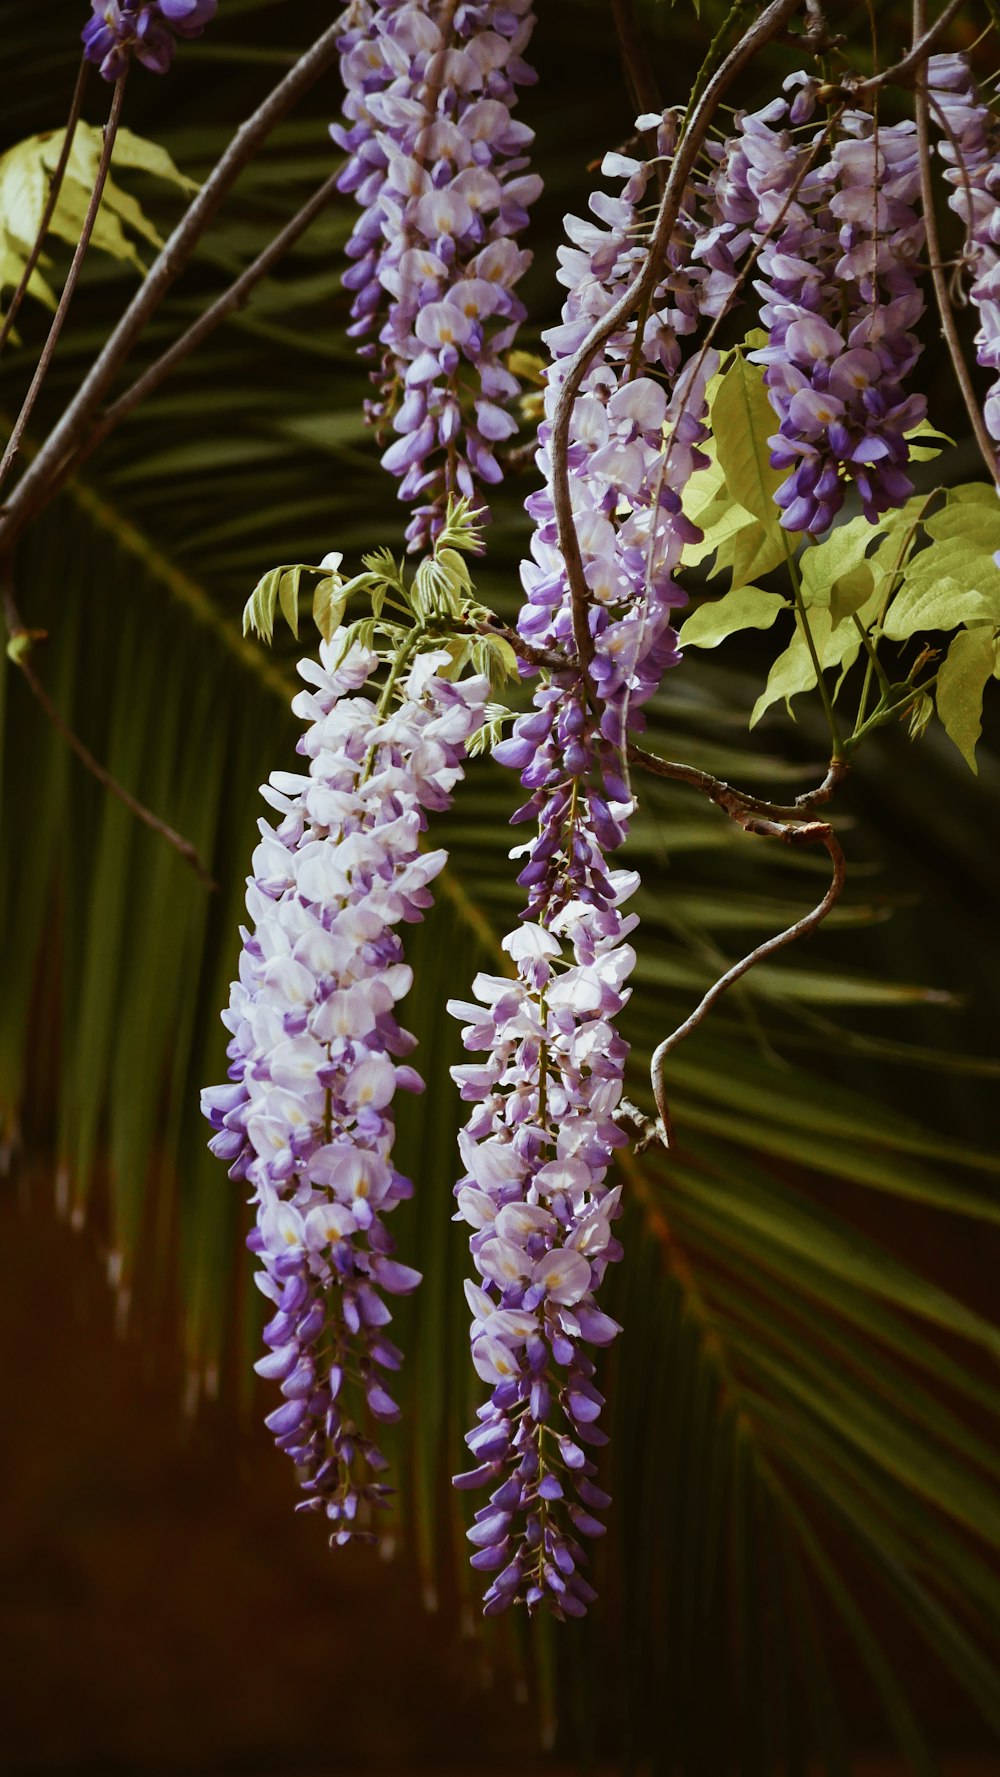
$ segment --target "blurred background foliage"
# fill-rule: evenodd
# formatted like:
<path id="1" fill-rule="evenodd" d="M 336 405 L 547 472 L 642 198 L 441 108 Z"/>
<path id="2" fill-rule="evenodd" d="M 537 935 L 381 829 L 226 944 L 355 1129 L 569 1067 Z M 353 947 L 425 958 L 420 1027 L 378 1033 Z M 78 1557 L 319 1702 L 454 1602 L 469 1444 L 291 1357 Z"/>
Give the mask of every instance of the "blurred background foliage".
<path id="1" fill-rule="evenodd" d="M 915 746 L 891 731 L 869 744 L 835 808 L 850 867 L 848 895 L 818 937 L 743 981 L 670 1062 L 677 1156 L 626 1160 L 625 1260 L 608 1281 L 609 1305 L 627 1329 L 609 1358 L 611 1531 L 595 1557 L 602 1602 L 583 1625 L 481 1628 L 451 1475 L 479 1392 L 467 1358 L 464 1234 L 450 1221 L 458 1107 L 447 1073 L 457 1042 L 443 1003 L 496 957 L 520 898 L 506 857 L 512 778 L 480 762 L 438 834 L 452 856 L 431 916 L 409 936 L 416 981 L 407 1012 L 429 1089 L 401 1118 L 402 1163 L 418 1186 L 396 1232 L 426 1283 L 400 1311 L 405 1415 L 392 1451 L 401 1492 L 389 1535 L 403 1556 L 390 1577 L 326 1553 L 315 1521 L 294 1522 L 295 1546 L 317 1543 L 334 1644 L 338 1601 L 417 1616 L 420 1600 L 441 1606 L 443 1649 L 474 1633 L 477 1660 L 514 1683 L 563 1752 L 666 1773 L 798 1771 L 815 1750 L 830 1773 L 849 1770 L 859 1745 L 890 1734 L 910 1771 L 931 1772 L 936 1751 L 987 1746 L 1000 1721 L 995 1450 L 997 1325 L 990 1319 L 996 1180 L 997 763 L 988 732 L 978 780 L 940 733 Z M 206 1150 L 197 1087 L 222 1076 L 225 1002 L 263 778 L 292 760 L 295 644 L 282 631 L 272 654 L 240 637 L 240 608 L 270 565 L 400 543 L 404 517 L 360 419 L 366 382 L 346 340 L 341 250 L 353 217 L 347 199 L 332 204 L 253 300 L 116 433 L 21 543 L 15 573 L 25 622 L 50 632 L 37 666 L 64 716 L 115 776 L 196 844 L 219 885 L 214 895 L 82 770 L 6 662 L 2 776 L 0 1086 L 3 1149 L 28 1219 L 58 1248 L 53 1210 L 83 1232 L 78 1264 L 103 1256 L 123 1333 L 152 1350 L 175 1341 L 185 1404 L 232 1444 L 263 1407 L 250 1383 L 259 1316 L 243 1247 L 246 1208 Z M 744 835 L 681 786 L 648 781 L 630 850 L 642 869 L 640 959 L 627 1023 L 640 1099 L 645 1059 L 725 965 L 820 898 L 825 863 Z M 627 138 L 632 113 L 603 0 L 542 0 L 533 54 L 541 79 L 522 101 L 547 189 L 532 218 L 528 348 L 559 309 L 553 262 L 564 210 L 582 211 L 602 152 Z M 163 81 L 134 72 L 125 120 L 201 179 L 240 121 L 332 16 L 323 0 L 223 0 L 218 21 Z M 794 795 L 823 775 L 823 731 L 776 710 L 748 737 L 745 719 L 763 679 L 760 637 L 742 637 L 672 673 L 652 713 L 650 744 L 756 789 Z M 134 357 L 140 369 L 239 271 L 330 172 L 336 75 L 320 83 L 247 171 Z M 1 148 L 61 122 L 72 85 L 80 7 L 70 0 L 6 0 Z M 32 429 L 36 441 L 74 387 L 135 284 L 135 268 L 93 253 Z M 683 99 L 722 7 L 646 6 L 641 19 L 664 100 Z M 530 466 L 498 498 L 478 589 L 509 620 L 516 611 Z M 928 324 L 931 418 L 960 441 L 946 473 L 965 480 L 978 472 L 949 371 Z M 0 372 L 0 413 L 16 413 L 46 322 L 32 304 Z M 162 233 L 181 213 L 182 194 L 139 173 L 120 174 Z M 740 103 L 763 103 L 797 61 L 780 46 L 745 81 Z M 908 8 L 876 5 L 884 55 L 906 46 Z M 866 65 L 867 9 L 844 5 L 835 18 Z M 951 38 L 969 44 L 987 19 L 970 5 Z M 444 1732 L 430 1757 L 443 1766 L 463 1748 Z M 278 1475 L 274 1511 L 292 1507 L 293 1477 Z M 106 94 L 93 81 L 84 114 L 99 123 Z M 495 1750 L 531 1743 L 505 1720 Z M 286 1760 L 320 1758 L 305 1740 L 286 1745 Z M 258 1749 L 239 1769 L 281 1768 Z"/>

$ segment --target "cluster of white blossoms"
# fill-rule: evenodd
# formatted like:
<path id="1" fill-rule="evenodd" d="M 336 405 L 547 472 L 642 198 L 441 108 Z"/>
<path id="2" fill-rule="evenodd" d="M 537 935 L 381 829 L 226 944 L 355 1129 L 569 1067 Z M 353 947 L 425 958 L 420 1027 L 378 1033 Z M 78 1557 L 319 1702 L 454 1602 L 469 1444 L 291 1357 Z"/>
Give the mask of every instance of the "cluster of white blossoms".
<path id="1" fill-rule="evenodd" d="M 210 1146 L 251 1186 L 257 1221 L 248 1243 L 260 1259 L 257 1284 L 277 1309 L 264 1332 L 269 1350 L 256 1369 L 280 1385 L 283 1399 L 266 1423 L 302 1473 L 305 1509 L 325 1509 L 339 1541 L 356 1535 L 386 1491 L 376 1477 L 386 1464 L 369 1434 L 370 1422 L 399 1416 L 383 1379 L 402 1359 L 384 1330 L 392 1317 L 383 1296 L 408 1292 L 420 1275 L 396 1260 L 384 1217 L 413 1187 L 392 1165 L 394 1092 L 422 1089 L 420 1078 L 404 1059 L 415 1041 L 398 1023 L 394 1009 L 412 982 L 397 927 L 421 918 L 447 854 L 420 847 L 428 811 L 448 807 L 468 740 L 480 725 L 489 682 L 481 676 L 454 683 L 439 675 L 451 657 L 441 650 L 424 653 L 375 700 L 369 688 L 379 657 L 338 632 L 298 669 L 311 688 L 297 695 L 292 708 L 310 724 L 297 745 L 309 761 L 307 773 L 274 772 L 263 793 L 280 818 L 273 826 L 262 820 L 246 899 L 253 930 L 244 930 L 240 970 L 224 1020 L 230 1032 L 230 1084 L 205 1090 L 202 1107 L 217 1132 Z"/>

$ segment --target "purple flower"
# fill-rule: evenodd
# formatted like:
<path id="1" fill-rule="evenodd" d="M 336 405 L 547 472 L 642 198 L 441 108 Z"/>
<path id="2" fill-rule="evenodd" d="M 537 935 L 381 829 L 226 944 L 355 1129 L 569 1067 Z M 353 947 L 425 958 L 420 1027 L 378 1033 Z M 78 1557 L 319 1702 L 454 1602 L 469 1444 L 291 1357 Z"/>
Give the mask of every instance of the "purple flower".
<path id="1" fill-rule="evenodd" d="M 934 115 L 944 133 L 937 150 L 948 166 L 944 177 L 953 188 L 948 203 L 965 224 L 965 255 L 972 277 L 969 295 L 979 314 L 979 326 L 975 338 L 977 363 L 995 373 L 984 406 L 984 420 L 991 437 L 1000 442 L 1000 244 L 996 218 L 1000 183 L 1000 126 L 993 111 L 978 92 L 965 55 L 932 55 L 927 64 L 928 89 Z"/>
<path id="2" fill-rule="evenodd" d="M 609 1263 L 622 1256 L 612 1225 L 619 1213 L 620 1188 L 606 1182 L 611 1152 L 625 1140 L 615 1123 L 627 1047 L 612 1025 L 629 994 L 624 984 L 636 958 L 624 939 L 635 922 L 617 911 L 637 880 L 623 871 L 606 878 L 602 863 L 590 875 L 604 905 L 569 900 L 544 923 L 526 923 L 504 942 L 516 970 L 515 978 L 477 976 L 474 1003 L 450 1002 L 449 1010 L 462 1021 L 465 1047 L 491 1051 L 486 1068 L 454 1070 L 461 1092 L 477 1106 L 459 1142 L 467 1171 L 456 1188 L 459 1216 L 473 1227 L 470 1245 L 479 1279 L 467 1285 L 474 1367 L 491 1392 L 467 1441 L 477 1467 L 455 1479 L 459 1487 L 492 1484 L 491 1501 L 474 1516 L 472 1566 L 493 1575 L 484 1597 L 487 1615 L 523 1600 L 532 1611 L 544 1601 L 557 1617 L 581 1615 L 595 1595 L 583 1572 L 586 1559 L 580 1540 L 604 1529 L 584 1508 L 609 1503 L 592 1481 L 597 1469 L 586 1451 L 607 1441 L 596 1423 L 603 1402 L 587 1347 L 608 1345 L 619 1329 L 596 1305 L 595 1295 Z"/>
<path id="3" fill-rule="evenodd" d="M 175 48 L 174 37 L 191 38 L 198 36 L 215 15 L 218 0 L 91 0 L 93 16 L 86 24 L 81 34 L 86 59 L 98 65 L 102 78 L 114 82 L 124 74 L 133 55 L 146 67 L 157 73 L 165 73 L 169 68 Z"/>
<path id="4" fill-rule="evenodd" d="M 829 528 L 852 482 L 870 521 L 906 500 L 913 488 L 905 472 L 910 454 L 906 434 L 924 417 L 925 401 L 904 387 L 922 348 L 911 330 L 924 310 L 916 276 L 924 242 L 914 124 L 881 125 L 866 111 L 847 111 L 829 159 L 817 160 L 824 132 L 796 138 L 785 125 L 807 120 L 813 104 L 813 82 L 800 73 L 784 83 L 797 94 L 792 104 L 782 98 L 741 119 L 716 171 L 714 197 L 719 219 L 711 247 L 735 260 L 751 243 L 759 246 L 761 320 L 768 330 L 768 345 L 749 355 L 766 366 L 765 381 L 780 427 L 770 441 L 772 466 L 789 472 L 776 497 L 787 529 L 820 534 Z"/>
<path id="5" fill-rule="evenodd" d="M 560 324 L 545 335 L 552 354 L 537 461 L 546 485 L 527 504 L 536 525 L 518 628 L 527 639 L 567 655 L 567 668 L 542 685 L 494 756 L 519 771 L 529 798 L 514 819 L 536 823 L 518 880 L 528 895 L 525 922 L 505 942 L 515 976 L 478 976 L 473 1001 L 452 1003 L 467 1049 L 488 1051 L 486 1060 L 454 1070 L 461 1092 L 474 1106 L 460 1143 L 465 1172 L 457 1187 L 459 1215 L 469 1223 L 477 1281 L 469 1284 L 473 1364 L 491 1392 L 467 1441 L 476 1465 L 457 1485 L 493 1487 L 472 1528 L 473 1566 L 492 1576 L 484 1598 L 488 1614 L 518 1602 L 563 1616 L 581 1616 L 595 1595 L 584 1574 L 584 1541 L 603 1529 L 591 1510 L 606 1504 L 588 1451 L 604 1443 L 591 1348 L 608 1344 L 620 1329 L 597 1305 L 596 1293 L 621 1248 L 613 1231 L 621 1191 L 607 1180 L 614 1151 L 628 1139 L 616 1123 L 628 1047 L 616 1030 L 635 958 L 627 937 L 637 921 L 621 909 L 639 879 L 606 861 L 625 838 L 631 807 L 625 760 L 627 734 L 642 722 L 641 707 L 679 656 L 670 617 L 685 597 L 672 578 L 684 544 L 699 535 L 682 516 L 680 490 L 703 458 L 705 384 L 715 367 L 714 353 L 683 354 L 683 342 L 732 289 L 723 269 L 692 263 L 690 249 L 702 228 L 699 192 L 691 189 L 639 336 L 634 321 L 615 334 L 591 366 L 574 405 L 568 466 L 576 526 L 591 603 L 591 697 L 573 655 L 572 605 L 554 518 L 550 422 L 568 358 L 630 279 L 642 252 L 643 204 L 656 167 L 612 154 L 603 170 L 625 183 L 621 197 L 594 194 L 591 220 L 566 219 L 571 245 L 560 250 L 561 279 L 570 289 Z M 677 120 L 669 113 L 639 123 L 657 127 L 660 156 L 671 152 Z"/>
<path id="6" fill-rule="evenodd" d="M 384 1502 L 383 1460 L 371 1427 L 399 1416 L 384 1375 L 398 1368 L 402 1356 L 385 1331 L 392 1314 L 383 1297 L 409 1293 L 420 1274 L 396 1260 L 384 1217 L 413 1190 L 392 1164 L 394 1092 L 422 1084 L 405 1059 L 413 1044 L 394 1013 L 411 980 L 396 927 L 421 918 L 446 854 L 419 849 L 428 809 L 446 808 L 462 771 L 465 743 L 480 724 L 489 683 L 479 678 L 452 684 L 437 673 L 451 658 L 441 651 L 420 655 L 405 677 L 396 709 L 377 708 L 365 689 L 379 663 L 375 654 L 354 645 L 345 654 L 342 630 L 299 670 L 311 688 L 297 696 L 292 708 L 310 724 L 298 744 L 309 763 L 306 774 L 275 772 L 263 792 L 280 817 L 274 827 L 262 820 L 246 902 L 251 921 L 224 1021 L 231 1033 L 229 1084 L 205 1090 L 201 1105 L 216 1133 L 209 1146 L 251 1187 L 257 1222 L 248 1243 L 261 1262 L 255 1281 L 276 1310 L 264 1331 L 269 1353 L 255 1366 L 286 1397 L 265 1422 L 302 1473 L 303 1508 L 325 1511 L 338 1543 L 368 1532 L 372 1510 Z"/>
<path id="7" fill-rule="evenodd" d="M 481 506 L 481 489 L 502 479 L 493 446 L 517 429 L 507 410 L 520 387 L 502 361 L 526 312 L 513 290 L 531 259 L 515 242 L 542 182 L 525 172 L 532 131 L 511 117 L 517 87 L 535 79 L 522 57 L 534 24 L 529 0 L 478 0 L 447 12 L 405 0 L 358 0 L 344 16 L 340 67 L 346 92 L 343 121 L 330 131 L 348 157 L 339 180 L 342 191 L 355 193 L 362 211 L 346 249 L 352 263 L 344 282 L 355 293 L 349 334 L 362 340 L 375 331 L 378 340 L 361 346 L 361 355 L 378 362 L 371 375 L 377 391 L 365 411 L 384 443 L 392 429 L 398 436 L 384 451 L 382 462 L 400 480 L 399 497 L 416 506 L 406 534 L 411 548 L 420 548 L 439 533 L 449 496 L 465 496 Z"/>
<path id="8" fill-rule="evenodd" d="M 673 577 L 685 544 L 700 536 L 681 511 L 681 494 L 689 476 L 708 461 L 697 448 L 705 437 L 705 388 L 718 363 L 713 350 L 684 353 L 684 343 L 730 294 L 733 280 L 695 257 L 693 249 L 707 230 L 699 188 L 690 187 L 638 340 L 635 318 L 612 337 L 587 372 L 574 406 L 568 464 L 575 523 L 588 588 L 594 654 L 591 670 L 601 709 L 597 725 L 584 709 L 579 688 L 567 700 L 544 689 L 536 700 L 537 714 L 518 723 L 502 757 L 523 770 L 531 755 L 534 780 L 523 779 L 541 800 L 546 784 L 545 748 L 551 745 L 576 778 L 598 765 L 610 801 L 627 801 L 622 760 L 628 731 L 643 727 L 641 708 L 680 657 L 671 614 L 687 597 Z M 644 164 L 615 153 L 605 158 L 604 173 L 626 182 L 619 198 L 596 192 L 589 205 L 596 220 L 565 219 L 571 246 L 559 248 L 560 279 L 569 289 L 560 324 L 544 335 L 552 353 L 537 462 L 546 485 L 526 503 L 535 524 L 530 561 L 521 568 L 526 599 L 517 625 L 525 639 L 550 649 L 574 651 L 572 604 L 559 545 L 552 491 L 551 423 L 567 363 L 593 325 L 610 308 L 643 259 L 644 210 L 658 165 L 671 157 L 678 121 L 670 110 L 660 118 L 643 116 L 638 127 L 656 126 L 659 162 Z M 604 813 L 599 844 L 613 847 L 624 835 Z"/>

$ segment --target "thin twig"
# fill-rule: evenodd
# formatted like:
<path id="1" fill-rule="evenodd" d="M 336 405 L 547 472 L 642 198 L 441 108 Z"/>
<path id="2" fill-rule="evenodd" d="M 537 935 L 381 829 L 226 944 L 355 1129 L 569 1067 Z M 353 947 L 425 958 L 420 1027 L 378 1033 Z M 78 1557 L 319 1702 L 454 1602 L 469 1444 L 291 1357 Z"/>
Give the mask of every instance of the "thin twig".
<path id="1" fill-rule="evenodd" d="M 88 60 L 84 57 L 81 61 L 73 93 L 59 157 L 50 179 L 49 189 L 34 242 L 31 248 L 19 283 L 14 292 L 0 328 L 0 353 L 4 348 L 40 257 L 53 215 L 55 211 L 72 147 L 90 67 Z"/>
<path id="2" fill-rule="evenodd" d="M 30 419 L 52 360 L 79 278 L 96 222 L 109 170 L 123 102 L 126 74 L 122 74 L 115 84 L 108 121 L 104 127 L 102 151 L 86 215 L 61 295 L 36 369 L 0 463 L 0 487 L 17 457 L 21 438 Z"/>
<path id="3" fill-rule="evenodd" d="M 875 75 L 850 86 L 853 95 L 860 96 L 873 92 L 885 85 L 909 86 L 914 85 L 936 43 L 965 5 L 966 0 L 949 0 L 949 4 L 930 28 L 926 28 L 926 5 L 920 7 L 921 22 L 918 27 L 915 23 L 913 45 L 907 54 L 897 63 Z M 917 8 L 915 4 L 914 15 L 916 20 Z"/>
<path id="4" fill-rule="evenodd" d="M 218 886 L 202 861 L 194 845 L 141 803 L 103 767 L 62 716 L 32 666 L 30 653 L 33 642 L 42 639 L 44 632 L 28 629 L 22 621 L 12 590 L 8 566 L 4 563 L 0 568 L 0 597 L 9 640 L 8 655 L 20 670 L 38 703 L 53 726 L 86 768 L 104 788 L 121 801 L 136 818 L 169 843 L 211 891 Z"/>
<path id="5" fill-rule="evenodd" d="M 814 789 L 804 793 L 791 804 L 780 804 L 743 791 L 698 768 L 679 762 L 663 759 L 635 745 L 628 747 L 628 761 L 656 775 L 685 784 L 703 794 L 732 818 L 745 825 L 744 816 L 761 816 L 771 820 L 787 821 L 799 819 L 830 800 L 850 770 L 848 762 L 842 758 L 832 760 L 823 781 Z"/>
<path id="6" fill-rule="evenodd" d="M 596 352 L 649 296 L 656 285 L 664 255 L 683 200 L 683 194 L 722 94 L 754 55 L 796 11 L 802 0 L 773 0 L 715 72 L 693 112 L 674 154 L 644 266 L 591 332 L 565 368 L 553 416 L 551 445 L 553 497 L 559 540 L 571 592 L 574 640 L 581 669 L 588 668 L 594 650 L 589 627 L 589 598 L 570 497 L 568 455 L 573 410 L 582 381 Z"/>
<path id="7" fill-rule="evenodd" d="M 239 129 L 161 251 L 71 403 L 15 489 L 0 523 L 0 546 L 6 551 L 25 524 L 49 499 L 49 483 L 86 434 L 113 381 L 147 323 L 192 256 L 195 248 L 238 176 L 270 132 L 335 59 L 342 28 L 338 21 L 330 25 Z"/>
<path id="8" fill-rule="evenodd" d="M 95 422 L 79 447 L 54 473 L 47 490 L 47 499 L 53 496 L 139 403 L 155 391 L 172 371 L 191 353 L 232 313 L 246 306 L 252 291 L 303 234 L 336 193 L 339 174 L 335 173 L 325 182 L 248 267 L 216 300 Z"/>
<path id="9" fill-rule="evenodd" d="M 823 844 L 834 868 L 830 884 L 820 903 L 794 924 L 763 942 L 715 981 L 690 1016 L 657 1046 L 651 1061 L 651 1081 L 659 1120 L 654 1130 L 645 1130 L 640 1144 L 645 1147 L 657 1138 L 670 1150 L 675 1144 L 664 1081 L 664 1065 L 669 1055 L 700 1023 L 726 990 L 758 963 L 775 954 L 778 950 L 814 931 L 840 898 L 846 877 L 846 863 L 842 849 L 831 827 L 826 822 L 812 822 L 797 826 L 777 822 L 759 821 L 745 824 L 749 830 L 795 845 Z"/>
<path id="10" fill-rule="evenodd" d="M 975 438 L 992 480 L 996 482 L 1000 476 L 995 448 L 986 427 L 981 405 L 977 399 L 958 333 L 944 272 L 934 202 L 929 125 L 929 100 L 925 67 L 921 67 L 915 80 L 915 105 L 921 197 L 932 281 L 942 331 Z M 913 0 L 913 36 L 921 42 L 925 41 L 926 0 Z"/>
<path id="11" fill-rule="evenodd" d="M 517 631 L 493 616 L 489 621 L 478 624 L 476 632 L 484 637 L 498 637 L 507 642 L 518 656 L 534 667 L 556 672 L 565 672 L 567 663 L 562 654 L 538 648 L 524 640 Z"/>

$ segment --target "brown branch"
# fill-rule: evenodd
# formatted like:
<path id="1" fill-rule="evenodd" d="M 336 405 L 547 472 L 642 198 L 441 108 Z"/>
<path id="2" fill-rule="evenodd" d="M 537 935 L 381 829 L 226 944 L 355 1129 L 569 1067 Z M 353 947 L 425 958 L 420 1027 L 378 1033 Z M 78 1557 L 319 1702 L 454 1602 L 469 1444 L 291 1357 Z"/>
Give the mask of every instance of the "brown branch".
<path id="1" fill-rule="evenodd" d="M 49 500 L 49 483 L 84 438 L 113 381 L 146 324 L 192 256 L 195 247 L 239 175 L 270 132 L 335 59 L 342 26 L 337 22 L 330 25 L 239 129 L 169 239 L 60 420 L 15 489 L 0 522 L 0 545 L 6 551 L 28 521 Z"/>
<path id="2" fill-rule="evenodd" d="M 800 825 L 752 819 L 740 822 L 749 830 L 794 845 L 822 844 L 830 857 L 833 872 L 829 887 L 818 905 L 788 928 L 764 941 L 716 980 L 689 1017 L 658 1045 L 651 1060 L 651 1080 L 658 1116 L 657 1124 L 644 1127 L 639 1145 L 646 1148 L 658 1139 L 668 1150 L 675 1145 L 673 1128 L 667 1102 L 663 1074 L 667 1057 L 701 1022 L 725 991 L 758 963 L 775 954 L 778 950 L 815 930 L 840 898 L 846 877 L 846 863 L 842 849 L 831 827 L 826 822 L 811 822 Z"/>
<path id="3" fill-rule="evenodd" d="M 524 640 L 516 630 L 504 624 L 494 616 L 490 621 L 479 624 L 476 628 L 476 633 L 485 637 L 498 637 L 506 641 L 517 655 L 533 666 L 555 672 L 566 672 L 568 661 L 562 654 L 538 648 Z"/>
<path id="4" fill-rule="evenodd" d="M 914 4 L 914 43 L 908 53 L 897 63 L 875 75 L 849 86 L 853 95 L 860 96 L 875 92 L 884 85 L 910 86 L 914 85 L 936 43 L 963 8 L 967 0 L 949 0 L 949 4 L 930 28 L 926 28 L 926 8 L 924 3 L 919 6 L 920 24 L 916 24 L 918 5 Z"/>
<path id="5" fill-rule="evenodd" d="M 747 64 L 797 10 L 802 0 L 773 0 L 715 72 L 696 105 L 673 157 L 644 266 L 591 332 L 566 367 L 553 416 L 551 448 L 553 496 L 559 540 L 571 591 L 574 639 L 581 670 L 587 670 L 594 649 L 589 627 L 589 598 L 573 513 L 569 485 L 568 452 L 573 410 L 582 381 L 596 352 L 637 308 L 642 308 L 651 296 L 683 199 L 684 191 L 723 93 Z"/>
<path id="6" fill-rule="evenodd" d="M 927 248 L 933 286 L 941 327 L 974 436 L 992 480 L 996 482 L 1000 476 L 995 447 L 986 427 L 981 405 L 977 399 L 959 336 L 944 271 L 934 203 L 929 124 L 929 98 L 925 68 L 921 68 L 915 82 L 915 117 L 917 130 L 921 201 L 925 223 Z M 913 35 L 920 43 L 925 42 L 926 0 L 913 0 Z"/>
<path id="7" fill-rule="evenodd" d="M 32 643 L 44 639 L 45 632 L 27 628 L 21 620 L 10 581 L 9 569 L 5 563 L 0 569 L 0 598 L 9 639 L 6 653 L 22 674 L 47 718 L 87 769 L 103 787 L 122 802 L 132 815 L 170 844 L 211 891 L 218 886 L 202 861 L 194 845 L 141 803 L 103 767 L 62 716 L 32 666 L 30 656 Z"/>
<path id="8" fill-rule="evenodd" d="M 846 759 L 838 758 L 831 761 L 826 776 L 816 788 L 801 795 L 791 804 L 782 804 L 759 797 L 730 785 L 707 772 L 686 764 L 665 760 L 635 745 L 629 745 L 628 761 L 656 775 L 683 783 L 705 795 L 731 818 L 746 826 L 745 817 L 760 816 L 768 820 L 787 821 L 801 820 L 803 816 L 829 801 L 850 769 Z"/>
<path id="9" fill-rule="evenodd" d="M 14 292 L 0 328 L 0 353 L 4 348 L 40 257 L 48 231 L 58 200 L 72 147 L 90 67 L 88 60 L 84 57 L 81 61 L 72 97 L 59 158 L 50 180 L 49 189 L 34 242 L 31 248 L 19 283 Z"/>
<path id="10" fill-rule="evenodd" d="M 216 300 L 95 422 L 79 447 L 55 472 L 47 488 L 47 498 L 51 498 L 141 401 L 154 392 L 174 369 L 191 353 L 232 313 L 246 306 L 255 287 L 304 233 L 335 194 L 339 173 L 335 173 L 324 183 L 247 268 Z"/>
<path id="11" fill-rule="evenodd" d="M 22 436 L 33 411 L 52 360 L 79 278 L 93 232 L 109 170 L 123 102 L 126 74 L 122 74 L 115 84 L 108 121 L 104 127 L 102 151 L 85 219 L 66 279 L 38 364 L 0 462 L 0 486 L 5 479 L 16 458 Z"/>

